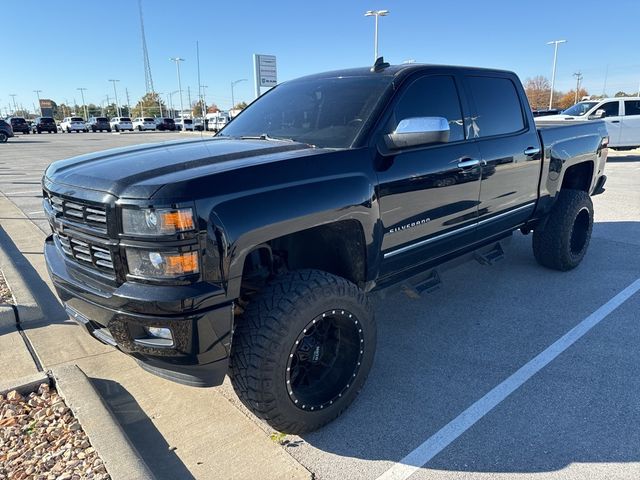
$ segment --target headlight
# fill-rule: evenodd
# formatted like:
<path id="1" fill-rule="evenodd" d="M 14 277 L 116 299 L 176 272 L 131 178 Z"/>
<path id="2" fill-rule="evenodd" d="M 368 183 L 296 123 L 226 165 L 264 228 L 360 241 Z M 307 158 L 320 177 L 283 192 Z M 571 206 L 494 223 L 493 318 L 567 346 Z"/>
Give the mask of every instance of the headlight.
<path id="1" fill-rule="evenodd" d="M 151 251 L 143 249 L 131 248 L 126 248 L 126 254 L 129 273 L 136 276 L 151 278 L 175 278 L 192 274 L 199 273 L 198 255 L 197 251 L 183 252 Z"/>
<path id="2" fill-rule="evenodd" d="M 126 208 L 122 210 L 123 232 L 127 234 L 155 236 L 160 235 L 170 235 L 195 229 L 195 223 L 192 208 L 174 209 L 134 209 Z"/>

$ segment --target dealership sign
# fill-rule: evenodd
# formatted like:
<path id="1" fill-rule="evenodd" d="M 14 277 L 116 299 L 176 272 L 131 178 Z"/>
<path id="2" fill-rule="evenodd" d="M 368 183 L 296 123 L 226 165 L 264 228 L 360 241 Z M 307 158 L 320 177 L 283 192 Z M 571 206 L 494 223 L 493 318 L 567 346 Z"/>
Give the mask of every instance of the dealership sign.
<path id="1" fill-rule="evenodd" d="M 260 87 L 270 88 L 276 86 L 277 82 L 277 74 L 276 57 L 273 55 L 254 54 L 254 62 L 255 84 L 256 96 L 260 96 Z"/>

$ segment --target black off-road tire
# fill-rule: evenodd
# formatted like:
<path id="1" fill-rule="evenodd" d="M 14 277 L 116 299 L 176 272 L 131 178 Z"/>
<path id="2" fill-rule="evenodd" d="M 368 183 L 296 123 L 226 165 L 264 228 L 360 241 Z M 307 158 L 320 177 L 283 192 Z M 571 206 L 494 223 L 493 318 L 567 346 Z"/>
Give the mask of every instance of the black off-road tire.
<path id="1" fill-rule="evenodd" d="M 571 270 L 580 264 L 586 253 L 591 236 L 593 224 L 593 206 L 592 201 L 588 193 L 580 190 L 567 189 L 560 192 L 559 197 L 547 218 L 533 230 L 533 252 L 538 263 L 548 268 L 563 271 Z"/>
<path id="2" fill-rule="evenodd" d="M 238 319 L 233 339 L 231 359 L 231 379 L 235 390 L 243 404 L 277 431 L 295 434 L 316 430 L 335 419 L 353 402 L 365 382 L 373 361 L 376 344 L 376 327 L 373 311 L 364 292 L 346 279 L 318 270 L 297 270 L 277 277 L 252 299 L 242 317 Z M 347 376 L 352 378 L 340 395 L 335 394 L 331 403 L 312 410 L 308 404 L 305 411 L 300 403 L 296 404 L 287 384 L 287 378 L 291 378 L 287 370 L 298 341 L 316 318 L 323 319 L 323 312 L 344 316 L 341 320 L 349 329 L 352 324 L 356 326 L 362 347 L 351 350 L 360 357 L 353 373 L 349 372 Z"/>

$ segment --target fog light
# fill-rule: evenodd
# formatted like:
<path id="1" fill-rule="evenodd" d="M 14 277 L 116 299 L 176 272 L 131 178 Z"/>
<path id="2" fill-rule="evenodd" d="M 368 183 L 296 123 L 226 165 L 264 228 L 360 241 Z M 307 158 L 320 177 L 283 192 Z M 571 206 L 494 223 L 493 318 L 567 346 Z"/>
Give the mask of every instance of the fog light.
<path id="1" fill-rule="evenodd" d="M 171 330 L 169 328 L 151 327 L 144 327 L 147 332 L 150 336 L 171 340 L 173 339 L 172 336 Z"/>

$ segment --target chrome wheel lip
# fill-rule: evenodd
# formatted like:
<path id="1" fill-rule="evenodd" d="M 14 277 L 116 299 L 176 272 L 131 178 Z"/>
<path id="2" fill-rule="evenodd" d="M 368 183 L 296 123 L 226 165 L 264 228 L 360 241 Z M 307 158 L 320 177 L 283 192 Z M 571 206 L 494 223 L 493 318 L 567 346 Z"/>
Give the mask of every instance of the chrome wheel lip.
<path id="1" fill-rule="evenodd" d="M 364 334 L 361 323 L 355 315 L 346 309 L 330 309 L 317 316 L 306 325 L 296 339 L 288 354 L 285 376 L 285 386 L 290 399 L 297 408 L 306 411 L 317 411 L 322 410 L 332 405 L 336 402 L 353 386 L 353 382 L 357 377 L 362 364 L 366 346 L 364 338 Z M 297 397 L 295 392 L 291 385 L 291 369 L 296 350 L 309 329 L 327 317 L 333 317 L 337 316 L 346 320 L 352 321 L 355 329 L 357 329 L 358 338 L 360 346 L 356 364 L 349 381 L 335 396 L 319 404 L 314 404 L 304 403 L 301 399 Z"/>

